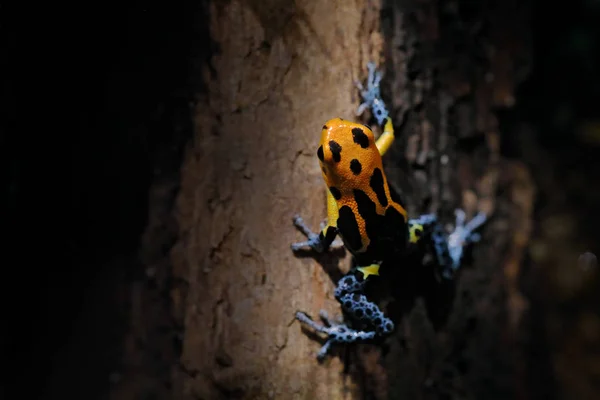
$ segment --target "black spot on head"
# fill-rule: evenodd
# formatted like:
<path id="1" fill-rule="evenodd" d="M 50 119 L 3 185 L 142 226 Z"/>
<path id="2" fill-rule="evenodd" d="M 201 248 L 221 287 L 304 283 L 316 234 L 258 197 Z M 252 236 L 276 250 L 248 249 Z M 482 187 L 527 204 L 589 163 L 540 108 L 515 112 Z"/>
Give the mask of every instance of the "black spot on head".
<path id="1" fill-rule="evenodd" d="M 347 310 L 348 309 L 352 306 L 352 302 L 348 300 L 344 302 L 344 306 Z"/>
<path id="2" fill-rule="evenodd" d="M 317 151 L 317 155 L 320 161 L 323 162 L 324 160 L 324 156 L 323 147 L 321 146 L 320 145 Z"/>
<path id="3" fill-rule="evenodd" d="M 325 125 L 324 124 L 322 129 L 324 130 L 327 130 L 329 128 Z"/>
<path id="4" fill-rule="evenodd" d="M 371 177 L 370 182 L 370 187 L 375 193 L 377 197 L 380 204 L 385 208 L 388 204 L 388 200 L 385 192 L 384 185 L 384 181 L 382 172 L 379 168 L 375 168 Z"/>
<path id="5" fill-rule="evenodd" d="M 379 318 L 375 318 L 373 321 L 374 324 L 379 326 L 382 322 L 382 319 L 378 317 Z"/>
<path id="6" fill-rule="evenodd" d="M 338 330 L 338 332 L 343 333 L 347 330 L 346 329 L 345 327 L 339 327 Z"/>
<path id="7" fill-rule="evenodd" d="M 329 146 L 332 153 L 333 159 L 336 162 L 340 162 L 341 158 L 341 156 L 342 146 L 333 140 L 332 140 L 330 141 L 329 142 Z"/>
<path id="8" fill-rule="evenodd" d="M 329 189 L 334 198 L 337 200 L 341 199 L 341 193 L 338 188 L 331 186 Z"/>
<path id="9" fill-rule="evenodd" d="M 391 322 L 387 322 L 386 326 L 385 327 L 387 331 L 391 331 L 393 327 Z"/>
<path id="10" fill-rule="evenodd" d="M 359 250 L 362 246 L 362 240 L 356 218 L 352 210 L 349 206 L 345 205 L 339 209 L 339 216 L 337 222 L 337 226 L 340 234 L 343 238 L 350 251 L 354 251 Z"/>
<path id="11" fill-rule="evenodd" d="M 360 174 L 362 170 L 362 166 L 358 159 L 352 159 L 350 163 L 350 168 L 354 175 L 358 175 Z"/>
<path id="12" fill-rule="evenodd" d="M 367 308 L 365 311 L 366 315 L 371 316 L 373 314 L 373 310 L 371 308 Z"/>
<path id="13" fill-rule="evenodd" d="M 368 136 L 364 133 L 362 129 L 358 128 L 353 128 L 352 131 L 353 139 L 355 143 L 359 145 L 363 148 L 368 148 L 369 144 L 369 140 Z"/>

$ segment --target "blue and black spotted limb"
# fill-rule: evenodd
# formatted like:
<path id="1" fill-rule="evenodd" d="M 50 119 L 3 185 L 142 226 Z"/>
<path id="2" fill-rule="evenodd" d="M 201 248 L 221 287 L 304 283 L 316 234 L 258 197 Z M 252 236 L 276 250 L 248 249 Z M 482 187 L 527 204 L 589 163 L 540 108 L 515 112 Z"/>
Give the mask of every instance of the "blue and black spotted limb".
<path id="1" fill-rule="evenodd" d="M 475 231 L 487 221 L 486 213 L 480 212 L 473 217 L 469 222 L 465 224 L 466 218 L 465 211 L 458 209 L 454 211 L 456 217 L 454 230 L 448 235 L 440 229 L 439 225 L 432 235 L 432 237 L 438 258 L 438 263 L 443 269 L 442 273 L 444 277 L 450 279 L 459 268 L 461 263 L 465 246 L 471 243 L 479 242 L 481 235 Z"/>
<path id="2" fill-rule="evenodd" d="M 318 324 L 311 319 L 303 312 L 296 312 L 296 318 L 317 331 L 328 335 L 328 339 L 317 354 L 318 359 L 323 359 L 333 343 L 352 343 L 358 341 L 362 341 L 373 339 L 377 336 L 382 336 L 387 335 L 393 331 L 394 325 L 390 319 L 384 316 L 383 312 L 373 303 L 368 300 L 363 292 L 363 286 L 365 281 L 359 282 L 355 275 L 347 275 L 339 281 L 335 291 L 335 297 L 340 303 L 345 313 L 353 318 L 355 323 L 359 323 L 368 329 L 362 330 L 356 330 L 343 323 L 335 323 L 328 319 L 324 310 L 320 311 L 321 318 L 325 321 L 325 325 Z"/>
<path id="3" fill-rule="evenodd" d="M 406 254 L 408 248 L 422 239 L 425 226 L 437 226 L 435 215 L 428 214 L 409 220 L 401 198 L 390 187 L 383 171 L 382 157 L 394 141 L 394 131 L 391 119 L 379 92 L 381 74 L 375 70 L 375 65 L 370 62 L 366 90 L 359 84 L 363 102 L 358 109 L 359 115 L 367 108 L 371 109 L 378 124 L 383 126 L 383 133 L 375 140 L 372 130 L 367 126 L 338 118 L 327 121 L 321 130 L 321 138 L 317 152 L 323 178 L 327 186 L 327 220 L 319 234 L 313 233 L 299 216 L 294 217 L 294 225 L 308 237 L 307 241 L 296 243 L 291 246 L 294 251 L 307 247 L 319 252 L 327 251 L 339 235 L 345 246 L 353 255 L 358 266 L 338 282 L 335 295 L 346 315 L 351 318 L 348 324 L 327 322 L 324 326 L 314 322 L 303 312 L 298 312 L 295 317 L 314 329 L 327 335 L 328 339 L 319 353 L 321 359 L 333 343 L 347 343 L 384 337 L 394 330 L 394 323 L 383 314 L 377 305 L 367 299 L 363 289 L 366 281 L 370 276 L 378 276 L 380 265 L 387 260 L 398 260 Z M 454 246 L 450 246 L 440 229 L 435 248 L 449 260 L 458 253 Z M 472 226 L 461 224 L 454 232 L 456 239 L 473 237 L 468 229 Z"/>

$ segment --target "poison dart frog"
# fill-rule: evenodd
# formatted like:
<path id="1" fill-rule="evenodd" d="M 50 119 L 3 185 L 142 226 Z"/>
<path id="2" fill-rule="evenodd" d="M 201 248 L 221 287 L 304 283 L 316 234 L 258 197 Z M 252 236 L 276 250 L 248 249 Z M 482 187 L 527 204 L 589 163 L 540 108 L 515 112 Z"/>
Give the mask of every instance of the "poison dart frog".
<path id="1" fill-rule="evenodd" d="M 378 124 L 383 127 L 383 132 L 376 140 L 371 129 L 364 125 L 339 118 L 330 119 L 322 127 L 320 141 L 316 153 L 327 190 L 327 222 L 319 234 L 314 233 L 305 224 L 300 216 L 294 216 L 294 225 L 307 236 L 308 240 L 292 244 L 291 248 L 295 251 L 308 247 L 317 252 L 326 252 L 333 244 L 337 236 L 341 237 L 344 246 L 352 253 L 356 266 L 339 281 L 335 290 L 335 296 L 344 311 L 352 320 L 349 324 L 330 321 L 322 310 L 320 314 L 326 325 L 317 324 L 306 313 L 298 311 L 295 318 L 329 337 L 316 357 L 323 359 L 333 343 L 349 343 L 384 337 L 394 331 L 394 323 L 364 294 L 364 285 L 371 276 L 378 276 L 380 267 L 385 260 L 400 260 L 410 247 L 416 245 L 427 236 L 433 246 L 439 263 L 447 277 L 460 266 L 464 244 L 479 240 L 479 235 L 473 232 L 486 221 L 486 215 L 480 212 L 466 225 L 464 211 L 457 209 L 455 229 L 448 235 L 439 223 L 435 214 L 425 214 L 410 220 L 402 200 L 390 186 L 383 170 L 382 158 L 395 139 L 392 121 L 380 94 L 381 73 L 376 71 L 374 63 L 368 63 L 367 89 L 357 82 L 363 101 L 356 113 L 360 115 L 365 109 L 370 108 Z M 424 235 L 426 227 L 430 234 Z"/>

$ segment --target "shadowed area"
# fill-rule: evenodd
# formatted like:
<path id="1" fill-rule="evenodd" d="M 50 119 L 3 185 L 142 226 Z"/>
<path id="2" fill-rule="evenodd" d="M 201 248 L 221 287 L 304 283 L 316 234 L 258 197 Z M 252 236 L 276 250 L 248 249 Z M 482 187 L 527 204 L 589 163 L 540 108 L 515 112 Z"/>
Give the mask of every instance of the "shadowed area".
<path id="1" fill-rule="evenodd" d="M 600 172 L 600 23 L 600 1 L 576 0 L 561 5 L 535 1 L 384 1 L 381 13 L 362 3 L 360 11 L 343 2 L 313 0 L 304 4 L 281 1 L 159 3 L 142 0 L 61 8 L 54 3 L 49 10 L 6 7 L 1 64 L 5 68 L 0 142 L 3 188 L 0 204 L 6 251 L 3 264 L 3 359 L 14 376 L 5 376 L 1 391 L 17 391 L 22 398 L 233 398 L 353 395 L 371 399 L 400 398 L 456 399 L 475 398 L 596 398 L 600 392 L 596 377 L 600 365 L 600 281 L 597 263 L 576 263 L 585 250 L 599 255 L 600 191 L 595 183 Z M 321 256 L 314 263 L 309 252 L 287 253 L 292 239 L 300 239 L 291 222 L 292 212 L 306 211 L 313 222 L 325 217 L 316 152 L 320 126 L 331 117 L 353 118 L 352 81 L 381 44 L 384 57 L 382 95 L 393 111 L 397 140 L 383 159 L 388 182 L 400 191 L 411 216 L 432 206 L 449 222 L 457 204 L 494 208 L 494 216 L 484 228 L 482 242 L 467 252 L 464 268 L 453 282 L 438 283 L 428 262 L 421 270 L 406 267 L 422 261 L 411 258 L 382 274 L 382 287 L 370 287 L 398 328 L 384 344 L 336 348 L 332 361 L 320 366 L 312 357 L 317 346 L 293 319 L 292 307 L 301 307 L 316 319 L 319 307 L 337 310 L 331 286 L 343 275 L 336 266 L 349 261 L 343 250 Z M 353 174 L 360 174 L 366 166 L 354 163 Z"/>

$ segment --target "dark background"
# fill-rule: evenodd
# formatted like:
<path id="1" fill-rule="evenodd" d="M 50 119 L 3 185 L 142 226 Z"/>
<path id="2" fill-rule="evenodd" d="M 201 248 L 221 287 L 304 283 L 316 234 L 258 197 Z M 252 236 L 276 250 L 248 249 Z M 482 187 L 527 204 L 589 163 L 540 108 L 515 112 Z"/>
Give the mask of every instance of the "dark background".
<path id="1" fill-rule="evenodd" d="M 141 272 L 136 266 L 136 254 L 148 214 L 148 190 L 153 179 L 176 177 L 184 145 L 193 132 L 188 112 L 195 93 L 202 91 L 197 65 L 207 61 L 212 51 L 202 4 L 193 1 L 175 2 L 129 1 L 43 9 L 2 7 L 2 66 L 3 74 L 2 139 L 3 193 L 0 198 L 5 244 L 2 285 L 4 313 L 2 324 L 3 359 L 11 373 L 4 376 L 4 389 L 18 390 L 21 398 L 50 398 L 78 393 L 101 393 L 109 388 L 109 376 L 120 361 L 120 343 L 128 318 L 115 293 Z M 600 0 L 573 0 L 566 3 L 532 2 L 533 70 L 518 91 L 515 108 L 500 113 L 504 156 L 521 160 L 530 166 L 539 189 L 536 207 L 536 236 L 542 237 L 543 219 L 566 210 L 575 220 L 582 250 L 597 251 L 600 195 L 596 183 L 600 162 L 600 134 L 592 134 L 600 125 L 599 104 L 600 96 Z M 599 312 L 597 297 L 571 297 L 567 305 L 550 301 L 557 286 L 538 274 L 526 274 L 524 288 L 543 314 L 554 310 L 565 317 L 582 308 Z M 535 357 L 550 357 L 561 345 L 546 341 L 537 346 Z M 588 353 L 597 351 L 599 343 L 587 344 Z M 525 271 L 532 260 L 525 260 Z"/>

